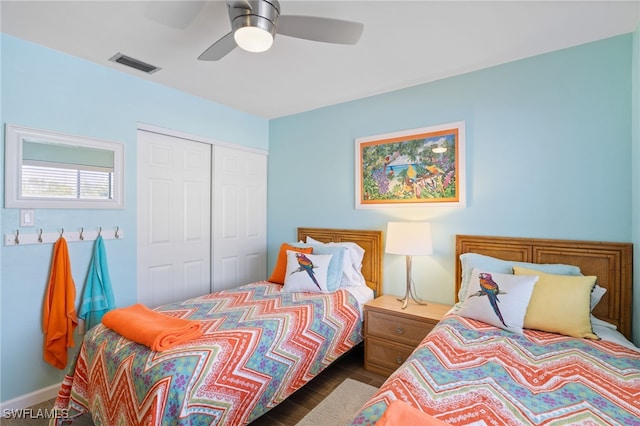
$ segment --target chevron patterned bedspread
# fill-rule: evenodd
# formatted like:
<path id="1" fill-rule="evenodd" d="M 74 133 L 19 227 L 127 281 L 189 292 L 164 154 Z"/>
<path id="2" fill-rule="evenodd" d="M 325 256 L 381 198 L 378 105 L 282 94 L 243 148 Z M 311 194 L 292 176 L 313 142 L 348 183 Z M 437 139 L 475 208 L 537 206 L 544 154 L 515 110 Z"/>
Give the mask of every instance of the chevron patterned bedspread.
<path id="1" fill-rule="evenodd" d="M 384 412 L 388 403 L 395 399 L 400 399 L 443 421 L 455 425 L 561 425 L 640 425 L 640 353 L 613 343 L 567 337 L 555 334 L 525 330 L 525 335 L 514 334 L 476 321 L 451 315 L 441 321 L 400 368 L 394 372 L 380 389 L 351 421 L 351 425 L 372 425 Z"/>
<path id="2" fill-rule="evenodd" d="M 67 409 L 70 418 L 90 411 L 96 425 L 223 425 L 242 425 L 250 422 L 284 400 L 335 360 L 362 340 L 360 314 L 355 298 L 343 289 L 330 294 L 282 293 L 280 285 L 261 282 L 164 306 L 158 309 L 177 317 L 204 320 L 204 337 L 167 351 L 153 352 L 147 347 L 128 340 L 100 324 L 87 332 L 74 365 L 68 370 L 56 402 L 56 408 Z"/>

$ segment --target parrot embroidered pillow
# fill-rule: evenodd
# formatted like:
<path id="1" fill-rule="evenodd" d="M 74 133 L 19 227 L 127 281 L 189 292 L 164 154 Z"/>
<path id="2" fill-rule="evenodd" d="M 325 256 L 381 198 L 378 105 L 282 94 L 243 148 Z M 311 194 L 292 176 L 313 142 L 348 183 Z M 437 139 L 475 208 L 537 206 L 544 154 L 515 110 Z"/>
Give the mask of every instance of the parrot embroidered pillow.
<path id="1" fill-rule="evenodd" d="M 273 270 L 271 275 L 268 279 L 269 282 L 280 284 L 284 284 L 284 281 L 287 263 L 287 251 L 290 250 L 298 251 L 309 254 L 313 252 L 313 247 L 294 247 L 293 245 L 286 243 L 282 243 L 280 247 L 279 252 L 276 263 Z"/>
<path id="2" fill-rule="evenodd" d="M 337 246 L 331 246 L 327 244 L 307 244 L 300 242 L 293 245 L 296 247 L 312 247 L 312 254 L 332 254 L 333 256 L 329 265 L 327 281 L 327 287 L 329 291 L 335 291 L 340 287 L 341 283 L 347 249 L 345 247 Z"/>
<path id="3" fill-rule="evenodd" d="M 457 313 L 461 316 L 481 321 L 512 332 L 522 334 L 525 315 L 538 277 L 533 276 L 506 274 L 485 271 L 474 267 L 471 275 L 467 296 Z"/>
<path id="4" fill-rule="evenodd" d="M 283 292 L 307 292 L 326 293 L 330 292 L 327 286 L 328 269 L 333 255 L 329 254 L 308 254 L 291 250 L 287 250 L 287 264 L 284 282 Z"/>

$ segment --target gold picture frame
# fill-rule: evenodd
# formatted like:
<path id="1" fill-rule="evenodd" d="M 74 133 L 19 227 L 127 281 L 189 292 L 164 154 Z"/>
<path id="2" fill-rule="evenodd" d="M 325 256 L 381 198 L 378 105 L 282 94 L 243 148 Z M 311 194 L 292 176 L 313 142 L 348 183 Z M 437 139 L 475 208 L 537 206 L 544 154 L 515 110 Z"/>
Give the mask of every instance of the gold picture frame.
<path id="1" fill-rule="evenodd" d="M 372 208 L 434 206 L 447 206 L 464 207 L 466 202 L 465 197 L 465 166 L 464 162 L 465 132 L 465 122 L 462 121 L 451 123 L 355 139 L 355 154 L 356 209 Z"/>

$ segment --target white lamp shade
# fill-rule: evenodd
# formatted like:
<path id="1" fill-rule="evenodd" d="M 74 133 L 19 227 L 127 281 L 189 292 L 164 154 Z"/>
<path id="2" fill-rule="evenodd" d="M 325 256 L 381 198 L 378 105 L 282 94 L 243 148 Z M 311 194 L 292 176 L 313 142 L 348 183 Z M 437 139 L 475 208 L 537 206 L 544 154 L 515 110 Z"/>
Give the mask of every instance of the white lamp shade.
<path id="1" fill-rule="evenodd" d="M 386 236 L 386 253 L 404 255 L 429 255 L 433 254 L 431 231 L 431 226 L 429 222 L 388 222 Z"/>

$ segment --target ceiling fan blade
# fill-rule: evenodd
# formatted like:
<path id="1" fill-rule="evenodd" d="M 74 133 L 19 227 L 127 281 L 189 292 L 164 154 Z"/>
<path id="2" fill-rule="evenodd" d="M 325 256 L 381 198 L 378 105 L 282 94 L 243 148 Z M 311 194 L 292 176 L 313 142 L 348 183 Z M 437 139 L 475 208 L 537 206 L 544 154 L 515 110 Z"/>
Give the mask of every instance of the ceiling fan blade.
<path id="1" fill-rule="evenodd" d="M 208 61 L 215 61 L 219 60 L 232 51 L 237 45 L 233 36 L 233 32 L 230 32 L 217 41 L 201 54 L 198 58 L 199 60 Z"/>
<path id="2" fill-rule="evenodd" d="M 350 21 L 328 18 L 307 16 L 289 15 L 282 15 L 278 18 L 277 29 L 277 33 L 283 35 L 309 40 L 329 43 L 346 44 L 356 44 L 359 40 L 362 34 L 364 25 L 361 23 Z"/>
<path id="3" fill-rule="evenodd" d="M 196 17 L 201 11 L 205 5 L 207 1 L 197 1 L 190 0 L 186 1 L 149 1 L 147 5 L 145 13 L 148 18 L 160 24 L 178 29 L 183 29 L 193 22 Z"/>

